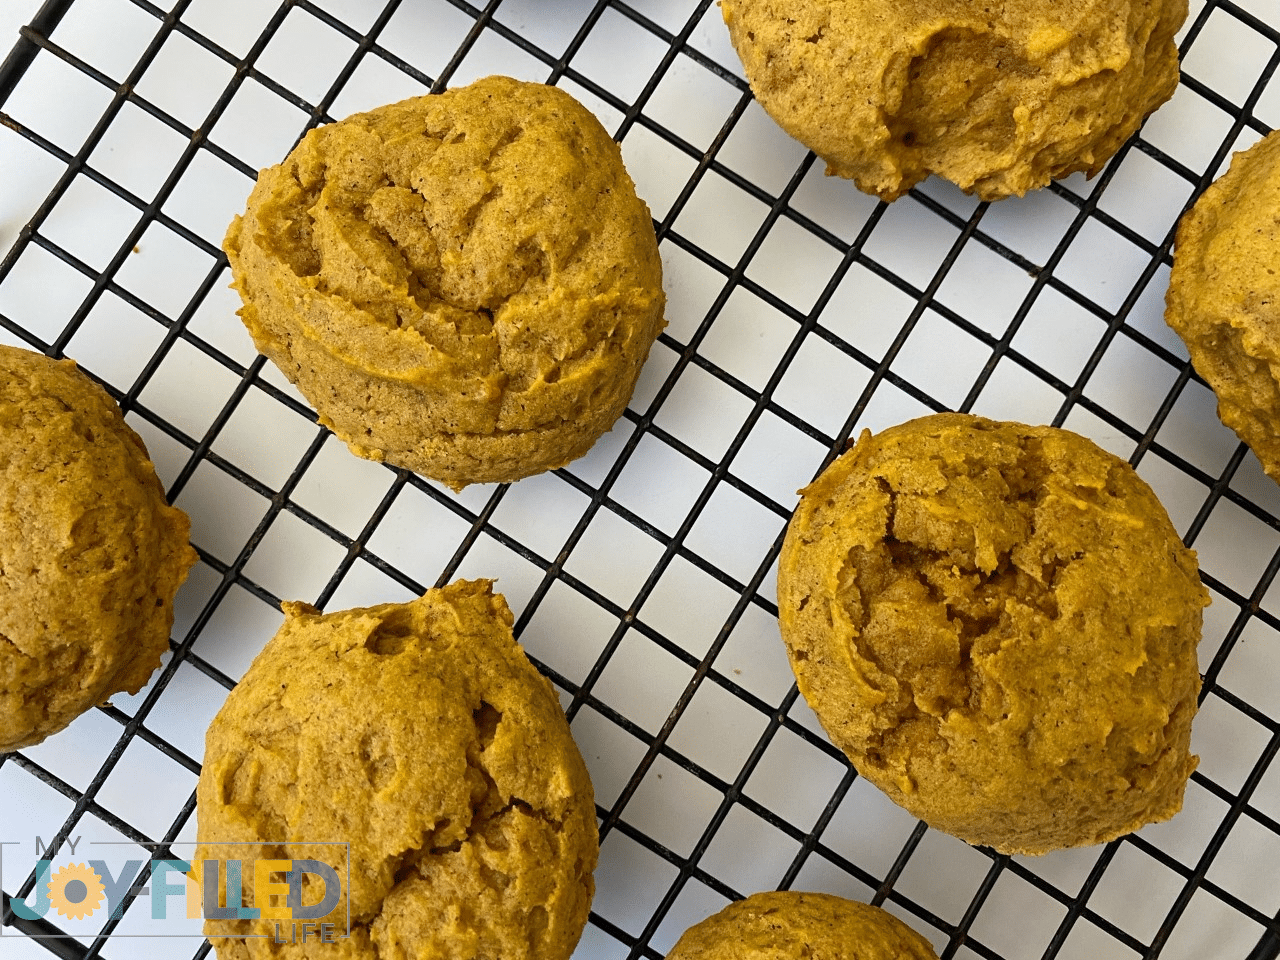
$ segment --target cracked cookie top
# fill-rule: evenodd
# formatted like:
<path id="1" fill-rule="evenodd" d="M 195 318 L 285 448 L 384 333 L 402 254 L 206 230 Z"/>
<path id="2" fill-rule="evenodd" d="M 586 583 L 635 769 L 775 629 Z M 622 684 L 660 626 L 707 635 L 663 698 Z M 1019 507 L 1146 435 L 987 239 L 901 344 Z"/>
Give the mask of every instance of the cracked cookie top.
<path id="1" fill-rule="evenodd" d="M 259 348 L 293 380 L 330 427 L 360 455 L 404 466 L 453 485 L 513 479 L 563 464 L 581 454 L 622 413 L 652 343 L 662 326 L 661 268 L 652 221 L 622 163 L 620 150 L 594 116 L 563 90 L 491 76 L 468 86 L 396 103 L 311 131 L 281 165 L 262 171 L 243 216 L 233 220 L 224 243 L 244 305 L 240 314 Z"/>
<path id="2" fill-rule="evenodd" d="M 1175 34 L 1187 16 L 1187 0 L 1003 0 L 984 4 L 967 0 L 877 0 L 849 3 L 833 0 L 721 0 L 723 15 L 755 96 L 778 124 L 826 161 L 828 173 L 852 178 L 862 190 L 891 201 L 933 172 L 987 201 L 1020 194 L 1076 171 L 1095 174 L 1152 111 L 1171 96 L 1179 80 Z"/>
<path id="3" fill-rule="evenodd" d="M 274 942 L 272 918 L 205 921 L 220 958 L 320 956 L 372 958 L 428 956 L 451 960 L 564 960 L 571 954 L 588 916 L 598 849 L 593 793 L 587 772 L 551 684 L 535 670 L 512 637 L 510 610 L 488 581 L 459 581 L 411 602 L 322 614 L 304 603 L 286 603 L 284 624 L 246 672 L 209 728 L 199 786 L 197 860 L 315 859 L 335 869 L 345 895 L 320 922 L 335 923 L 336 937 L 351 932 L 343 948 Z M 322 903 L 322 882 L 307 874 L 301 904 Z M 251 883 L 244 882 L 244 903 L 252 904 Z"/>
<path id="4" fill-rule="evenodd" d="M 185 513 L 169 505 L 141 438 L 126 424 L 115 401 L 68 360 L 55 361 L 31 351 L 0 345 L 0 753 L 35 744 L 118 692 L 136 693 L 145 685 L 168 648 L 175 593 L 197 558 L 188 541 L 190 523 Z"/>
<path id="5" fill-rule="evenodd" d="M 1195 556 L 1182 543 L 1155 495 L 1128 464 L 1068 430 L 996 422 L 962 414 L 938 414 L 863 437 L 804 491 L 783 545 L 778 586 L 781 629 L 801 691 L 855 768 L 913 814 L 960 838 L 1007 852 L 1033 853 L 1103 841 L 1175 814 L 1195 761 L 1188 748 L 1199 683 L 1196 650 L 1207 593 L 1199 582 Z"/>

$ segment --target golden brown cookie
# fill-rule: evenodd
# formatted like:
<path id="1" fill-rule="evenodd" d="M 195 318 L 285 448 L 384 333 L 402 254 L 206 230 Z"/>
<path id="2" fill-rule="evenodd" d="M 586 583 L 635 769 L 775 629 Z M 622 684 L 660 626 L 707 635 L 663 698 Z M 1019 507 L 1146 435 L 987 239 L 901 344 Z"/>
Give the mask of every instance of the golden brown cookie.
<path id="1" fill-rule="evenodd" d="M 1271 477 L 1280 482 L 1280 221 L 1280 135 L 1273 133 L 1246 151 L 1235 154 L 1229 172 L 1211 185 L 1179 223 L 1165 319 L 1186 343 L 1194 367 L 1216 393 L 1220 420 L 1249 445 Z"/>
<path id="2" fill-rule="evenodd" d="M 599 844 L 591 783 L 552 685 L 534 669 L 511 635 L 512 614 L 488 581 L 460 581 L 411 602 L 322 614 L 304 603 L 286 603 L 284 625 L 251 665 L 210 726 L 198 790 L 198 859 L 316 859 L 345 872 L 345 855 L 322 841 L 349 843 L 350 881 L 343 900 L 323 919 L 344 936 L 349 899 L 352 936 L 339 944 L 274 945 L 272 918 L 205 921 L 220 958 L 336 957 L 386 959 L 426 956 L 452 960 L 566 960 L 587 921 Z M 303 905 L 324 901 L 304 890 Z M 250 853 L 236 842 L 263 843 Z"/>
<path id="3" fill-rule="evenodd" d="M 240 313 L 256 344 L 299 388 L 329 427 L 359 455 L 413 470 L 458 488 L 474 482 L 509 481 L 563 465 L 586 452 L 624 411 L 651 345 L 663 326 L 661 267 L 652 221 L 622 163 L 620 150 L 594 116 L 563 90 L 492 76 L 442 94 L 405 100 L 311 131 L 282 164 L 262 171 L 243 215 L 232 222 L 224 243 L 244 306 Z"/>
<path id="4" fill-rule="evenodd" d="M 988 201 L 1023 193 L 1076 171 L 1095 175 L 1149 113 L 1172 95 L 1180 75 L 1174 36 L 1187 15 L 1187 0 L 1012 0 L 994 5 L 964 0 L 721 0 L 722 12 L 756 98 L 781 127 L 827 162 L 827 172 L 853 179 L 860 189 L 891 201 L 933 172 Z"/>
<path id="5" fill-rule="evenodd" d="M 1196 759 L 1188 753 L 1199 679 L 1196 654 L 1207 591 L 1200 585 L 1194 553 L 1184 547 L 1159 501 L 1130 465 L 1068 430 L 991 421 L 968 415 L 939 413 L 863 437 L 804 491 L 783 545 L 778 586 L 781 629 L 801 691 L 858 771 L 910 812 L 938 829 L 1003 852 L 1038 853 L 1108 840 L 1176 813 Z"/>
<path id="6" fill-rule="evenodd" d="M 828 894 L 778 891 L 758 893 L 736 902 L 685 931 L 665 960 L 871 960 L 936 960 L 936 955 L 928 942 L 899 919 L 879 908 Z"/>
<path id="7" fill-rule="evenodd" d="M 119 692 L 137 693 L 147 682 L 168 647 L 175 593 L 198 557 L 188 543 L 189 519 L 168 504 L 142 440 L 125 422 L 115 401 L 68 360 L 55 361 L 30 351 L 0 345 L 0 753 L 33 745 L 68 725 L 83 712 Z"/>

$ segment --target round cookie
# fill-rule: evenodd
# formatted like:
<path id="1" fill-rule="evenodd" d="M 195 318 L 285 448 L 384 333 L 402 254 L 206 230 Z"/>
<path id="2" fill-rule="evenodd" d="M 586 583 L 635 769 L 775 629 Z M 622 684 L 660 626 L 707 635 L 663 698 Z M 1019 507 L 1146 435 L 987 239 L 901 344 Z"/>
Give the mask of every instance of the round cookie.
<path id="1" fill-rule="evenodd" d="M 996 5 L 959 0 L 874 0 L 852 3 L 829 0 L 721 0 L 722 13 L 756 99 L 781 127 L 827 162 L 827 172 L 853 179 L 861 190 L 891 201 L 933 172 L 986 201 L 1021 194 L 1078 170 L 1094 175 L 1152 111 L 1172 95 L 1180 76 L 1174 36 L 1187 15 L 1187 0 L 1012 0 Z"/>
<path id="2" fill-rule="evenodd" d="M 781 631 L 802 693 L 857 771 L 930 826 L 1002 852 L 1031 854 L 1105 841 L 1176 813 L 1196 760 L 1188 751 L 1200 683 L 1196 655 L 1207 591 L 1200 585 L 1194 553 L 1184 547 L 1156 496 L 1128 464 L 1068 430 L 995 422 L 963 414 L 937 414 L 863 436 L 803 491 L 781 553 L 778 592 Z"/>
<path id="3" fill-rule="evenodd" d="M 930 944 L 904 923 L 882 909 L 829 894 L 778 891 L 758 893 L 734 903 L 685 931 L 665 960 L 797 960 L 811 956 L 820 960 L 938 960 Z"/>
<path id="4" fill-rule="evenodd" d="M 206 920 L 205 929 L 221 958 L 336 956 L 353 959 L 429 956 L 452 960 L 564 960 L 570 956 L 588 917 L 598 845 L 592 785 L 552 686 L 535 670 L 511 635 L 512 614 L 488 581 L 459 581 L 411 602 L 322 614 L 304 603 L 286 603 L 284 625 L 254 661 L 209 727 L 198 789 L 198 859 L 313 859 L 331 865 L 340 877 L 344 896 L 320 922 L 334 923 L 339 945 L 273 945 L 273 919 Z M 319 893 L 303 890 L 302 904 L 324 903 Z M 349 843 L 349 884 L 344 850 L 322 842 Z"/>
<path id="5" fill-rule="evenodd" d="M 232 221 L 224 243 L 244 306 L 240 313 L 259 350 L 274 361 L 315 407 L 321 419 L 358 455 L 407 468 L 459 489 L 469 483 L 509 481 L 563 465 L 586 452 L 624 411 L 651 346 L 664 324 L 661 266 L 651 217 L 623 166 L 620 150 L 593 115 L 561 89 L 492 76 L 462 88 L 392 104 L 311 131 L 282 164 L 262 171 L 243 215 Z"/>
<path id="6" fill-rule="evenodd" d="M 1274 212 L 1280 208 L 1280 135 L 1273 133 L 1246 151 L 1235 154 L 1228 173 L 1211 185 L 1179 223 L 1167 298 L 1166 321 L 1185 341 L 1194 367 L 1216 393 L 1220 419 L 1252 449 L 1271 478 L 1280 481 L 1280 254 L 1280 226 Z"/>
<path id="7" fill-rule="evenodd" d="M 115 401 L 68 360 L 54 361 L 38 353 L 0 345 L 0 753 L 34 745 L 118 692 L 136 693 L 144 686 L 168 649 L 174 595 L 198 557 L 188 543 L 189 519 L 168 503 L 141 438 L 127 426 Z"/>

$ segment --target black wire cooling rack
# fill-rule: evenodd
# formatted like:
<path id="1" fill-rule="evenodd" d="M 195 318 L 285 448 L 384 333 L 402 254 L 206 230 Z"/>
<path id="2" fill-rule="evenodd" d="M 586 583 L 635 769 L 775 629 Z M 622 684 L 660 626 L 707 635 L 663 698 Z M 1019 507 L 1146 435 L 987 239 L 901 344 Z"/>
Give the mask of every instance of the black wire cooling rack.
<path id="1" fill-rule="evenodd" d="M 12 27 L 25 21 L 0 73 L 0 340 L 74 358 L 112 392 L 146 442 L 174 501 L 191 513 L 200 561 L 180 595 L 170 657 L 138 697 L 118 697 L 38 747 L 0 758 L 0 870 L 4 891 L 2 957 L 205 957 L 197 919 L 159 939 L 141 870 L 120 917 L 20 919 L 9 899 L 34 892 L 35 837 L 55 862 L 179 856 L 194 837 L 194 788 L 208 719 L 279 621 L 279 600 L 301 598 L 331 609 L 408 597 L 459 576 L 495 576 L 514 609 L 520 641 L 557 686 L 595 782 L 603 850 L 593 910 L 579 958 L 661 958 L 683 929 L 740 895 L 771 888 L 820 889 L 884 905 L 932 940 L 943 958 L 1280 957 L 1280 633 L 1280 490 L 1216 419 L 1212 397 L 1161 320 L 1175 220 L 1237 150 L 1280 122 L 1280 11 L 1271 0 L 1194 2 L 1182 36 L 1183 86 L 1094 182 L 1076 176 L 1023 199 L 983 205 L 934 180 L 888 206 L 822 175 L 821 164 L 778 131 L 752 100 L 712 0 L 271 0 L 3 0 Z M 773 566 L 795 493 L 852 434 L 943 408 L 1069 426 L 1130 460 L 1159 493 L 1200 562 L 1213 598 L 1200 651 L 1205 681 L 1193 748 L 1202 756 L 1179 817 L 1104 846 L 1034 858 L 1000 856 L 925 829 L 856 777 L 797 697 L 777 635 Z M 657 223 L 670 299 L 668 322 L 624 420 L 585 458 L 551 475 L 461 493 L 351 457 L 247 339 L 218 243 L 261 166 L 278 161 L 307 128 L 351 112 L 496 72 L 557 84 L 584 100 L 614 134 Z"/>

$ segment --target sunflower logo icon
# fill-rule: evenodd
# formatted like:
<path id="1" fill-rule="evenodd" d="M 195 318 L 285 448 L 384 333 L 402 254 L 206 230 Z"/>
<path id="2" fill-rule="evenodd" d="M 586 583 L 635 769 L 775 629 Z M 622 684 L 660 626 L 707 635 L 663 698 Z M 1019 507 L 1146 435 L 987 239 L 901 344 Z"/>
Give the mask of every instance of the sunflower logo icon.
<path id="1" fill-rule="evenodd" d="M 66 865 L 59 869 L 48 884 L 49 902 L 62 916 L 71 919 L 81 919 L 91 914 L 101 905 L 104 895 L 104 889 L 99 876 L 83 863 Z"/>

